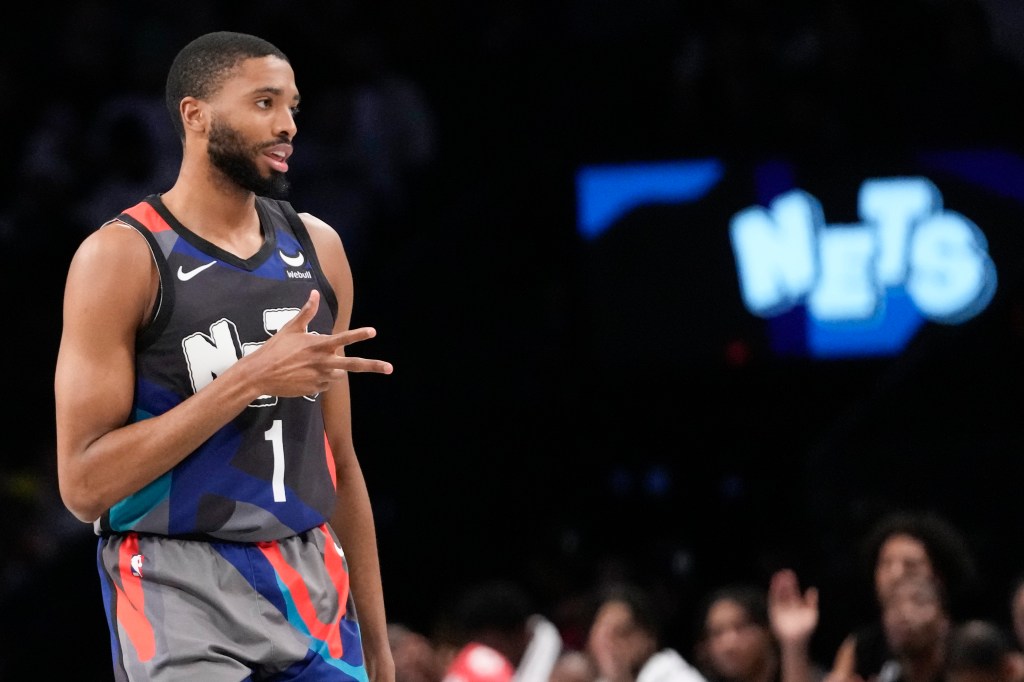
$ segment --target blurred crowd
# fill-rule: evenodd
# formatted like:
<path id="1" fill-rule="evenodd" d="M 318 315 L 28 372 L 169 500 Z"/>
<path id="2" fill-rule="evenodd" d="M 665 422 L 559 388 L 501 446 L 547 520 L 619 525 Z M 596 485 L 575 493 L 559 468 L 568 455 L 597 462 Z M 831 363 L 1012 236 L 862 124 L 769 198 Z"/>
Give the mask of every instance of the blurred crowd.
<path id="1" fill-rule="evenodd" d="M 582 600 L 538 607 L 527 588 L 513 580 L 497 579 L 467 586 L 429 629 L 417 630 L 397 621 L 390 628 L 398 682 L 1016 682 L 1024 681 L 1024 572 L 1005 587 L 1005 599 L 993 613 L 974 601 L 981 573 L 966 536 L 943 516 L 928 511 L 894 510 L 879 517 L 857 547 L 864 571 L 861 577 L 872 593 L 870 607 L 860 618 L 849 623 L 838 645 L 815 640 L 821 615 L 837 601 L 857 599 L 856 591 L 822 596 L 816 586 L 801 585 L 799 575 L 790 567 L 777 568 L 764 580 L 721 581 L 684 609 L 653 586 L 626 576 L 609 576 L 588 587 Z"/>

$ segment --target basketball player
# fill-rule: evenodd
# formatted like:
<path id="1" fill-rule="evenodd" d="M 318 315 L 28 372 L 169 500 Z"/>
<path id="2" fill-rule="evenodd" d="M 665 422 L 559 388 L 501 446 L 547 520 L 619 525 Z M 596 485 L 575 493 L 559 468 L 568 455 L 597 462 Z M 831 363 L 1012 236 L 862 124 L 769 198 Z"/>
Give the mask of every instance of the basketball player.
<path id="1" fill-rule="evenodd" d="M 58 475 L 63 502 L 76 517 L 92 524 L 99 538 L 97 558 L 117 680 L 394 680 L 394 664 L 389 650 L 374 525 L 365 484 L 352 442 L 348 372 L 392 373 L 388 362 L 348 356 L 347 346 L 374 337 L 373 328 L 348 329 L 354 299 L 351 273 L 338 232 L 311 215 L 297 213 L 284 199 L 299 96 L 291 64 L 278 48 L 257 36 L 217 31 L 199 37 L 180 50 L 169 70 L 166 101 L 184 148 L 177 182 L 165 192 L 144 197 L 84 239 L 71 263 L 66 283 L 63 330 L 55 376 Z"/>

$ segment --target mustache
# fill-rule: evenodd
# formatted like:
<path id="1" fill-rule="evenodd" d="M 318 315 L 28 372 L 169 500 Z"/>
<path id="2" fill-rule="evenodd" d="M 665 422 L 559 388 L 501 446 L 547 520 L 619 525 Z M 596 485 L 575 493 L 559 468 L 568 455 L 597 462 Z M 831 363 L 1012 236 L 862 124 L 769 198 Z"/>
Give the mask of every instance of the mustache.
<path id="1" fill-rule="evenodd" d="M 291 137 L 287 134 L 283 134 L 277 138 L 277 139 L 260 143 L 256 148 L 258 150 L 262 150 L 281 144 L 293 144 Z"/>

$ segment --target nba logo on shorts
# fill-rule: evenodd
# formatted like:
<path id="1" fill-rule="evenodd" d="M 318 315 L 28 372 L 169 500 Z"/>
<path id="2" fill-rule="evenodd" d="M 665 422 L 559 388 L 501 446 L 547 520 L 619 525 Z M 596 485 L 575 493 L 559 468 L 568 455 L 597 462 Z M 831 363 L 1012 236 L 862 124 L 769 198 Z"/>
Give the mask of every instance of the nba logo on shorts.
<path id="1" fill-rule="evenodd" d="M 133 554 L 130 560 L 131 571 L 133 576 L 141 578 L 142 576 L 142 566 L 144 559 L 144 555 L 140 554 Z"/>

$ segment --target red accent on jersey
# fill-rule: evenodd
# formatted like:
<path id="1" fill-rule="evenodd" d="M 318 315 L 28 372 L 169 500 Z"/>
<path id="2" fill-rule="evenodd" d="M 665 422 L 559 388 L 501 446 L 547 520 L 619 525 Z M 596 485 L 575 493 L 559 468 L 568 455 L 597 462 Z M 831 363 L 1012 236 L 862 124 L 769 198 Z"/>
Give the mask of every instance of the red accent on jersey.
<path id="1" fill-rule="evenodd" d="M 122 212 L 124 212 L 139 221 L 154 233 L 161 232 L 172 229 L 151 204 L 145 201 L 143 201 Z"/>
<path id="2" fill-rule="evenodd" d="M 333 454 L 326 432 L 325 431 L 324 442 L 328 469 L 330 474 L 330 477 L 334 484 L 335 490 L 337 490 L 337 485 L 336 466 Z"/>

